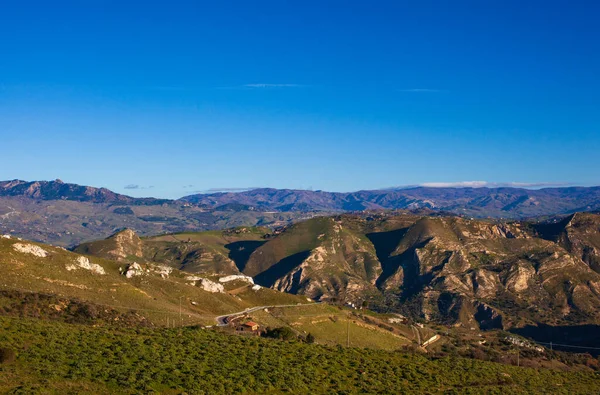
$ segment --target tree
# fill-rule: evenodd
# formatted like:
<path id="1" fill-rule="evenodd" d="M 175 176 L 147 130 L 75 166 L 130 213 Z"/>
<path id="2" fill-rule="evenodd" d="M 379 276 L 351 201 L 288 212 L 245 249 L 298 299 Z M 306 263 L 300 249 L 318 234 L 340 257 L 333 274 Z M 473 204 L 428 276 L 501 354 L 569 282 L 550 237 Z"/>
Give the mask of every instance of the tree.
<path id="1" fill-rule="evenodd" d="M 264 336 L 267 337 L 284 340 L 291 340 L 296 339 L 296 335 L 293 330 L 288 327 L 279 327 L 272 329 L 268 328 L 266 331 Z"/>
<path id="2" fill-rule="evenodd" d="M 315 339 L 313 335 L 311 334 L 313 333 L 308 333 L 305 340 L 307 344 L 313 344 L 315 341 Z"/>

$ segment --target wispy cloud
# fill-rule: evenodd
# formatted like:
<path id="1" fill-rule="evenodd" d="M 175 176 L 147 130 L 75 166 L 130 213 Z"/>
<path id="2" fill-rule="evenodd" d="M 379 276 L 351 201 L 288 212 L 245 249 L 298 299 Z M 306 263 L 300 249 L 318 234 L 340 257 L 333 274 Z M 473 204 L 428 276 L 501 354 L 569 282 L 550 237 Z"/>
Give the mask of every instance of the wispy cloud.
<path id="1" fill-rule="evenodd" d="M 243 89 L 247 90 L 256 89 L 278 89 L 293 88 L 297 88 L 306 87 L 306 85 L 287 83 L 251 83 L 237 86 L 220 87 L 216 89 Z"/>
<path id="2" fill-rule="evenodd" d="M 189 184 L 191 185 L 184 185 L 183 188 L 185 189 L 192 188 L 195 186 L 193 185 Z"/>
<path id="3" fill-rule="evenodd" d="M 420 93 L 433 93 L 446 92 L 443 90 L 438 89 L 418 88 L 413 88 L 411 89 L 402 89 L 398 90 L 401 92 Z"/>
<path id="4" fill-rule="evenodd" d="M 151 189 L 155 187 L 153 185 L 149 186 L 141 186 L 137 184 L 129 184 L 125 186 L 124 185 L 124 189 L 136 190 L 139 189 Z"/>
<path id="5" fill-rule="evenodd" d="M 294 88 L 301 87 L 304 85 L 295 84 L 291 84 L 287 83 L 283 84 L 263 83 L 255 83 L 253 84 L 247 84 L 243 85 L 244 87 L 251 88 Z"/>
<path id="6" fill-rule="evenodd" d="M 424 183 L 417 185 L 422 187 L 443 188 L 459 188 L 464 187 L 479 188 L 484 187 L 495 188 L 502 187 L 525 188 L 561 187 L 573 185 L 572 183 L 560 182 L 535 182 L 531 183 L 523 182 L 498 182 L 476 181 L 464 181 L 460 182 L 436 182 Z"/>
<path id="7" fill-rule="evenodd" d="M 260 189 L 260 187 L 228 187 L 224 188 L 210 188 L 210 189 L 194 191 L 194 193 L 207 194 L 215 193 L 240 192 L 248 191 L 258 189 Z"/>

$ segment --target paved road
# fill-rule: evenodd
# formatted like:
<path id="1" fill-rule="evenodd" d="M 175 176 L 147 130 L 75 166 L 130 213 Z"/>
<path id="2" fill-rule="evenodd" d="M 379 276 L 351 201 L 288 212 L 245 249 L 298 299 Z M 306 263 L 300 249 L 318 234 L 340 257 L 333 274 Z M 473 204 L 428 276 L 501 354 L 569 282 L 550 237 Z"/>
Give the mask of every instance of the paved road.
<path id="1" fill-rule="evenodd" d="M 267 308 L 295 307 L 309 306 L 321 303 L 319 302 L 314 302 L 316 303 L 302 304 L 275 305 L 265 306 L 260 306 L 246 309 L 242 311 L 223 315 L 216 317 L 217 326 L 226 326 L 230 320 L 230 317 L 239 316 L 237 315 L 247 314 L 255 311 L 260 310 Z"/>

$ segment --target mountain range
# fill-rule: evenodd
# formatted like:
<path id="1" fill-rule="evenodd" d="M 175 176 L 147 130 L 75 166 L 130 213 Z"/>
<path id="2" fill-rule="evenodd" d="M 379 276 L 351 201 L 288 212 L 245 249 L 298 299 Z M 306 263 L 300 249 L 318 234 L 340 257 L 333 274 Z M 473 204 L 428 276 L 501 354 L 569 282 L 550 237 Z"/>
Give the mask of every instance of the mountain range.
<path id="1" fill-rule="evenodd" d="M 11 180 L 0 182 L 0 232 L 15 234 L 28 239 L 65 246 L 72 246 L 88 240 L 103 238 L 123 228 L 131 228 L 141 235 L 149 235 L 173 232 L 211 230 L 240 226 L 266 226 L 275 228 L 317 216 L 346 212 L 402 210 L 418 213 L 438 212 L 476 218 L 520 219 L 543 216 L 566 215 L 576 212 L 600 210 L 600 187 L 545 188 L 536 190 L 517 188 L 443 188 L 423 187 L 343 193 L 331 192 L 264 188 L 235 193 L 196 194 L 175 200 L 150 198 L 136 198 L 116 193 L 106 189 L 54 181 L 32 181 Z"/>
<path id="2" fill-rule="evenodd" d="M 416 187 L 410 188 L 339 193 L 332 192 L 265 188 L 235 193 L 198 194 L 185 197 L 179 200 L 215 208 L 236 204 L 253 210 L 270 211 L 352 211 L 426 208 L 477 217 L 512 218 L 521 218 L 596 210 L 600 209 L 600 187 L 575 187 L 532 189 L 502 187 L 498 188 L 481 187 L 477 188 L 467 187 L 440 188 L 434 187 Z"/>

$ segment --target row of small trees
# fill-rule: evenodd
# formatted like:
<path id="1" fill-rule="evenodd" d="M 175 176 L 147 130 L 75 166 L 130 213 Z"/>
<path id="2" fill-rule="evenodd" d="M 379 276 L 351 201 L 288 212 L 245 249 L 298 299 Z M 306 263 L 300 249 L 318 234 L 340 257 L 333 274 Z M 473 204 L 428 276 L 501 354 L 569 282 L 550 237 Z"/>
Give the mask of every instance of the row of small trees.
<path id="1" fill-rule="evenodd" d="M 312 333 L 308 333 L 305 337 L 298 335 L 289 327 L 278 327 L 276 328 L 267 328 L 263 334 L 264 337 L 271 338 L 288 341 L 299 340 L 309 344 L 311 344 L 315 342 L 314 334 L 313 336 Z"/>

